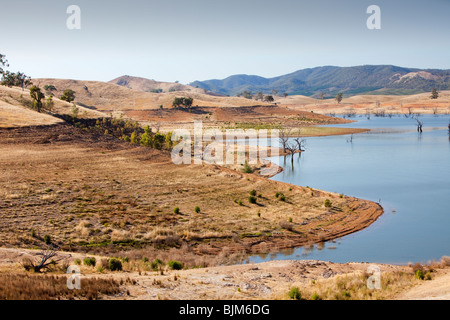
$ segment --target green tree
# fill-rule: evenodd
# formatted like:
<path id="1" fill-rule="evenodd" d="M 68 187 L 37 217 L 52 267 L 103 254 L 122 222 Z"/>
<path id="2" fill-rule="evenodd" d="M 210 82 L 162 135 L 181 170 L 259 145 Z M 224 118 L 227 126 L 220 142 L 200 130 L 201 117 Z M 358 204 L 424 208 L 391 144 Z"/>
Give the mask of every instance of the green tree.
<path id="1" fill-rule="evenodd" d="M 41 112 L 42 106 L 42 99 L 46 96 L 41 92 L 40 88 L 34 85 L 30 88 L 30 95 L 33 101 L 35 109 L 39 112 Z"/>
<path id="2" fill-rule="evenodd" d="M 131 143 L 136 144 L 138 143 L 138 140 L 136 131 L 132 131 L 134 132 L 132 133 L 130 139 Z"/>
<path id="3" fill-rule="evenodd" d="M 2 76 L 1 85 L 2 85 L 10 87 L 15 86 L 16 81 L 15 74 L 9 71 L 4 71 L 2 72 Z"/>
<path id="4" fill-rule="evenodd" d="M 342 103 L 341 102 L 343 99 L 343 93 L 341 92 L 339 92 L 336 96 L 335 98 L 338 103 Z"/>
<path id="5" fill-rule="evenodd" d="M 9 67 L 8 61 L 6 60 L 6 56 L 2 54 L 0 54 L 0 74 L 3 74 L 4 72 L 3 67 Z"/>
<path id="6" fill-rule="evenodd" d="M 47 93 L 52 93 L 50 92 L 55 91 L 58 89 L 53 85 L 46 85 L 43 87 L 44 89 Z"/>
<path id="7" fill-rule="evenodd" d="M 257 100 L 263 101 L 264 97 L 262 92 L 258 92 L 255 97 L 256 101 Z"/>
<path id="8" fill-rule="evenodd" d="M 193 98 L 177 97 L 175 97 L 172 104 L 173 107 L 176 108 L 184 107 L 190 109 L 192 106 L 193 102 Z"/>
<path id="9" fill-rule="evenodd" d="M 249 91 L 244 91 L 242 94 L 243 97 L 247 99 L 252 99 L 253 97 L 252 93 Z"/>
<path id="10" fill-rule="evenodd" d="M 164 135 L 158 132 L 156 132 L 154 137 L 153 138 L 154 140 L 153 147 L 159 150 L 161 150 L 163 148 L 165 137 Z"/>
<path id="11" fill-rule="evenodd" d="M 19 72 L 15 73 L 16 85 L 21 87 L 23 92 L 24 88 L 32 84 L 31 79 L 32 78 L 28 76 L 23 73 Z"/>
<path id="12" fill-rule="evenodd" d="M 140 144 L 147 147 L 153 147 L 153 143 L 152 132 L 151 128 L 148 126 L 147 125 L 144 129 L 144 135 L 143 133 L 140 140 Z"/>
<path id="13" fill-rule="evenodd" d="M 69 103 L 75 100 L 75 93 L 74 91 L 70 89 L 67 89 L 63 91 L 63 95 L 59 98 L 62 100 L 69 102 Z"/>
<path id="14" fill-rule="evenodd" d="M 13 73 L 9 71 L 4 71 L 2 74 L 2 78 L 1 85 L 4 85 L 10 87 L 14 86 L 18 86 L 22 88 L 23 91 L 25 87 L 31 84 L 31 78 L 20 72 L 14 73 Z"/>
<path id="15" fill-rule="evenodd" d="M 273 102 L 274 101 L 274 97 L 271 95 L 266 96 L 264 99 L 266 102 Z"/>
<path id="16" fill-rule="evenodd" d="M 172 136 L 172 132 L 168 132 L 167 134 L 166 132 L 165 139 L 166 147 L 167 149 L 171 149 L 173 145 Z"/>
<path id="17" fill-rule="evenodd" d="M 53 111 L 54 106 L 53 95 L 49 95 L 46 100 L 45 103 L 44 108 L 49 111 Z"/>
<path id="18" fill-rule="evenodd" d="M 436 88 L 433 88 L 431 95 L 431 99 L 438 99 L 439 95 L 439 94 Z"/>

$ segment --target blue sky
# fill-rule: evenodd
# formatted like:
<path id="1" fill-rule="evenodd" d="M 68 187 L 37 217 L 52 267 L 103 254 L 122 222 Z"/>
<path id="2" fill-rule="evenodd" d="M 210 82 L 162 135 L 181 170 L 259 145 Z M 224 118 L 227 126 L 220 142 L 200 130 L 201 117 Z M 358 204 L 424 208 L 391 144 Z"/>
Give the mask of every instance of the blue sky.
<path id="1" fill-rule="evenodd" d="M 368 64 L 391 64 L 406 67 L 450 69 L 450 0 L 419 1 L 415 0 L 318 0 L 314 1 L 288 0 L 269 1 L 261 0 L 146 0 L 111 1 L 97 0 L 13 0 L 0 0 L 1 16 L 0 53 L 6 54 L 13 71 L 20 70 L 35 78 L 46 77 L 107 81 L 124 74 L 144 77 L 162 81 L 179 81 L 184 83 L 215 78 L 224 78 L 233 74 L 254 74 L 266 77 L 273 77 L 305 68 L 327 65 L 348 66 Z M 66 28 L 67 7 L 73 4 L 81 7 L 81 30 L 70 30 Z M 374 4 L 381 8 L 381 30 L 370 30 L 366 27 L 367 7 Z"/>

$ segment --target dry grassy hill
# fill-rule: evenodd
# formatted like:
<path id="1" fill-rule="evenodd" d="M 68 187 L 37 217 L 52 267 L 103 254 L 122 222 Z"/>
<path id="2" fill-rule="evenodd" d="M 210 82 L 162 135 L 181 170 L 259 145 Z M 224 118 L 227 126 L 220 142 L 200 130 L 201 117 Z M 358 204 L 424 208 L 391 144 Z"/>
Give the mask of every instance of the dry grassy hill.
<path id="1" fill-rule="evenodd" d="M 180 91 L 196 93 L 208 93 L 204 90 L 199 88 L 195 88 L 191 86 L 178 83 L 164 82 L 157 81 L 150 79 L 125 75 L 117 78 L 108 82 L 109 83 L 119 85 L 131 89 L 139 91 L 150 92 L 154 92 L 154 90 L 160 90 L 164 93 Z M 210 93 L 207 94 L 216 95 L 211 93 Z"/>
<path id="2" fill-rule="evenodd" d="M 21 88 L 0 86 L 0 127 L 17 127 L 43 125 L 50 125 L 60 123 L 61 121 L 51 115 L 43 113 L 39 113 L 32 108 L 32 101 L 28 90 L 22 90 Z M 52 112 L 63 115 L 73 114 L 73 104 L 65 102 L 55 97 L 53 99 L 54 106 Z M 106 116 L 106 114 L 91 109 L 78 106 L 78 115 L 84 118 L 97 118 Z"/>
<path id="3" fill-rule="evenodd" d="M 46 114 L 39 113 L 36 111 L 30 110 L 24 107 L 17 106 L 6 103 L 7 102 L 0 101 L 0 128 L 6 128 L 19 127 L 32 126 L 53 125 L 58 123 L 62 123 L 63 121 L 59 119 Z"/>
<path id="4" fill-rule="evenodd" d="M 430 93 L 424 93 L 412 95 L 405 95 L 401 96 L 393 95 L 361 95 L 344 98 L 339 105 L 334 99 L 324 99 L 326 100 L 315 99 L 299 95 L 285 97 L 278 97 L 276 101 L 279 105 L 286 106 L 298 110 L 319 112 L 320 113 L 331 113 L 342 114 L 351 111 L 358 113 L 362 113 L 384 111 L 387 113 L 405 113 L 409 112 L 422 113 L 435 113 L 446 114 L 450 113 L 450 91 L 441 91 L 438 99 L 430 99 Z"/>
<path id="5" fill-rule="evenodd" d="M 100 111 L 114 113 L 133 110 L 145 110 L 158 109 L 161 104 L 166 108 L 170 108 L 175 97 L 190 97 L 194 99 L 193 106 L 206 107 L 235 107 L 261 105 L 266 104 L 247 99 L 235 97 L 224 97 L 214 96 L 189 89 L 191 91 L 178 91 L 163 93 L 153 93 L 129 88 L 115 84 L 97 81 L 68 80 L 60 79 L 36 79 L 34 82 L 42 88 L 46 85 L 54 85 L 57 89 L 54 93 L 55 96 L 60 96 L 65 89 L 71 89 L 75 91 L 75 102 L 80 105 L 90 108 L 94 108 Z"/>

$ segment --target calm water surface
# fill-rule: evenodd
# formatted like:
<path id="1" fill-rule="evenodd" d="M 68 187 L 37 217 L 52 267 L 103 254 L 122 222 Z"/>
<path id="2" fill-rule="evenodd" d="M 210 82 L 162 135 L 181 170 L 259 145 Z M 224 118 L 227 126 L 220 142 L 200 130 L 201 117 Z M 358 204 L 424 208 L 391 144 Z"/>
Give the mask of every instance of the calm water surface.
<path id="1" fill-rule="evenodd" d="M 290 157 L 271 158 L 286 170 L 273 178 L 273 180 L 335 192 L 379 202 L 385 210 L 384 215 L 367 229 L 326 244 L 309 249 L 300 248 L 272 255 L 252 256 L 249 261 L 258 262 L 276 259 L 317 259 L 342 263 L 353 261 L 402 264 L 419 261 L 424 262 L 450 254 L 450 141 L 447 127 L 449 123 L 450 116 L 430 116 L 419 117 L 424 123 L 424 131 L 421 135 L 417 133 L 415 120 L 406 117 L 380 118 L 355 118 L 359 122 L 337 126 L 346 127 L 371 128 L 372 132 L 353 135 L 353 139 L 350 143 L 350 136 L 336 136 L 312 138 L 306 138 L 306 151 L 301 155 L 295 155 L 292 167 Z"/>

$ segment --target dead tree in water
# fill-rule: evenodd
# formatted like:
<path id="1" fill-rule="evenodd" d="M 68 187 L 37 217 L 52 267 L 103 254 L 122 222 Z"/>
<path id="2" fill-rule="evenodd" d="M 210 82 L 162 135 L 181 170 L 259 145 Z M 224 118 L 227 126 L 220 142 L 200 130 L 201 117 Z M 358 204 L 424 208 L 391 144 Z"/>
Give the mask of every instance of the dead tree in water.
<path id="1" fill-rule="evenodd" d="M 291 155 L 291 162 L 293 165 L 294 155 L 297 151 L 297 147 L 293 144 L 288 144 L 287 143 L 286 148 L 289 152 Z"/>
<path id="2" fill-rule="evenodd" d="M 288 130 L 283 128 L 279 132 L 280 135 L 279 140 L 281 145 L 282 145 L 283 151 L 285 154 L 287 150 L 289 137 L 291 133 L 291 129 Z"/>
<path id="3" fill-rule="evenodd" d="M 423 122 L 418 119 L 416 119 L 417 123 L 417 131 L 420 133 L 424 132 L 423 131 Z"/>
<path id="4" fill-rule="evenodd" d="M 301 135 L 301 131 L 299 128 L 298 133 L 298 137 L 297 137 L 293 139 L 296 145 L 296 147 L 299 152 L 303 152 L 304 150 L 303 148 L 305 143 L 305 139 L 302 139 L 300 133 Z"/>
<path id="5" fill-rule="evenodd" d="M 353 134 L 351 134 L 349 139 L 346 140 L 348 141 L 346 142 L 353 143 Z"/>

